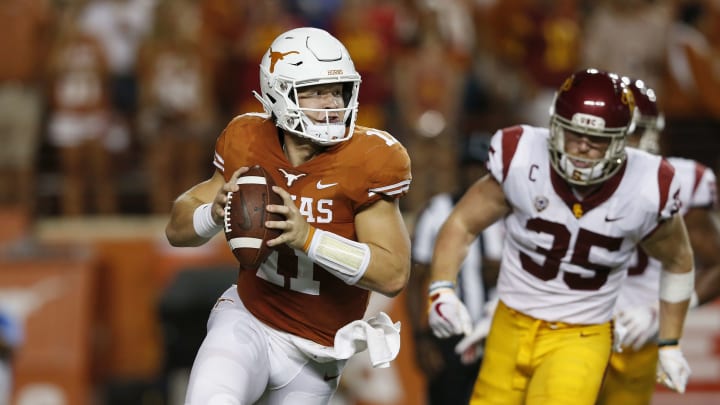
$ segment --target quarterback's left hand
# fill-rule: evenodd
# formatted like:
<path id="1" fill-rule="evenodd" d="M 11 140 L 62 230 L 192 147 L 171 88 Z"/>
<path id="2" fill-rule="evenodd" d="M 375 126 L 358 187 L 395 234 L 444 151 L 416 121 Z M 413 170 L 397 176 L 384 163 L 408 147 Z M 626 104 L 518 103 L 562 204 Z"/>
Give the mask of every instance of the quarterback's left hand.
<path id="1" fill-rule="evenodd" d="M 680 393 L 684 393 L 686 388 L 687 382 L 691 372 L 689 365 L 683 355 L 679 346 L 668 346 L 659 348 L 659 353 L 656 376 L 657 382 L 661 383 L 667 387 Z"/>

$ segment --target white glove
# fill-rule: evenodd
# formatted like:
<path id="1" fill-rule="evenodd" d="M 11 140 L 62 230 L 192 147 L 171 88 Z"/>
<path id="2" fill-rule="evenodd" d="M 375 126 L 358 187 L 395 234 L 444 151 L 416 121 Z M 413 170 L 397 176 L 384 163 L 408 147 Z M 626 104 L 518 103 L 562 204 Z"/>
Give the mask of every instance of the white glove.
<path id="1" fill-rule="evenodd" d="M 657 382 L 661 383 L 667 387 L 681 393 L 685 392 L 687 382 L 691 372 L 689 365 L 683 355 L 679 346 L 667 346 L 659 348 L 659 353 L 656 375 Z"/>
<path id="2" fill-rule="evenodd" d="M 616 319 L 613 326 L 613 351 L 617 353 L 623 353 L 623 346 L 622 342 L 626 339 L 625 337 L 627 333 L 627 328 L 619 322 Z"/>
<path id="3" fill-rule="evenodd" d="M 490 329 L 492 318 L 482 318 L 475 326 L 471 333 L 462 338 L 455 347 L 455 353 L 459 355 L 463 364 L 471 364 L 477 360 L 483 353 L 483 347 L 481 344 L 488 334 Z"/>
<path id="4" fill-rule="evenodd" d="M 637 352 L 640 349 L 658 334 L 659 320 L 657 307 L 651 306 L 642 306 L 620 312 L 616 317 L 616 324 L 626 329 L 626 332 L 619 343 L 624 347 L 630 347 Z"/>
<path id="5" fill-rule="evenodd" d="M 437 338 L 447 338 L 454 335 L 469 334 L 472 329 L 472 321 L 466 308 L 456 295 L 454 290 L 450 288 L 438 288 L 430 291 L 429 325 Z"/>
<path id="6" fill-rule="evenodd" d="M 476 324 L 471 333 L 466 335 L 455 347 L 455 352 L 461 356 L 461 362 L 464 364 L 471 364 L 477 360 L 483 353 L 482 343 L 489 333 L 494 313 L 498 303 L 498 295 L 492 294 L 489 300 L 485 305 L 483 309 L 483 313 L 481 318 Z"/>

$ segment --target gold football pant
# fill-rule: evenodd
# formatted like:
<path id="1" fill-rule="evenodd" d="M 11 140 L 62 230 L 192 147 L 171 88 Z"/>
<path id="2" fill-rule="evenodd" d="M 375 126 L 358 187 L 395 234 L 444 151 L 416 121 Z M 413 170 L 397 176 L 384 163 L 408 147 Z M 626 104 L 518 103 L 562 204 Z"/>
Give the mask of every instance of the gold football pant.
<path id="1" fill-rule="evenodd" d="M 533 318 L 509 308 L 501 301 L 496 310 L 491 330 L 486 342 L 485 354 L 470 404 L 525 405 L 551 405 L 556 404 L 579 405 L 590 405 L 595 403 L 610 356 L 612 343 L 612 331 L 610 322 L 594 325 L 575 325 L 558 322 L 549 322 Z"/>
<path id="2" fill-rule="evenodd" d="M 636 405 L 650 404 L 656 383 L 656 368 L 658 356 L 658 347 L 653 344 L 649 344 L 637 351 L 628 348 L 622 353 L 612 353 L 606 377 L 598 401 L 598 405 L 631 404 Z"/>

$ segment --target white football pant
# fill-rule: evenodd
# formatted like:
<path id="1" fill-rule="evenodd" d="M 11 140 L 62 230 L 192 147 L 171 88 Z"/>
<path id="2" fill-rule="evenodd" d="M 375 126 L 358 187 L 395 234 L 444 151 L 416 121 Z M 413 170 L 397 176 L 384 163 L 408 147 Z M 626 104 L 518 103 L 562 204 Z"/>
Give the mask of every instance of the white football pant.
<path id="1" fill-rule="evenodd" d="M 294 405 L 327 404 L 338 386 L 340 373 L 345 364 L 346 360 L 334 360 L 321 363 L 314 361 L 300 351 L 291 341 L 288 334 L 271 328 L 256 319 L 243 305 L 233 284 L 219 299 L 211 312 L 208 323 L 208 332 L 197 354 L 190 375 L 185 405 L 243 405 L 256 404 L 273 405 L 290 404 Z"/>

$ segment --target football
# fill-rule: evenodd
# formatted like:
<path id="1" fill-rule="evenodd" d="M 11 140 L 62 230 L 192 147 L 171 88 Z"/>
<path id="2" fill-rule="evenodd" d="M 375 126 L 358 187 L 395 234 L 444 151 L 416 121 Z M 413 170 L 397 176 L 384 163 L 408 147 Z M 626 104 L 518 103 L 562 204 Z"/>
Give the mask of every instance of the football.
<path id="1" fill-rule="evenodd" d="M 243 269 L 257 269 L 267 258 L 273 249 L 267 246 L 266 242 L 279 236 L 282 232 L 281 230 L 265 228 L 264 223 L 269 220 L 285 220 L 284 216 L 266 211 L 266 206 L 270 204 L 283 205 L 282 198 L 271 189 L 275 183 L 270 175 L 260 166 L 255 165 L 237 179 L 238 191 L 228 193 L 228 198 L 224 214 L 224 232 L 229 246 Z"/>

